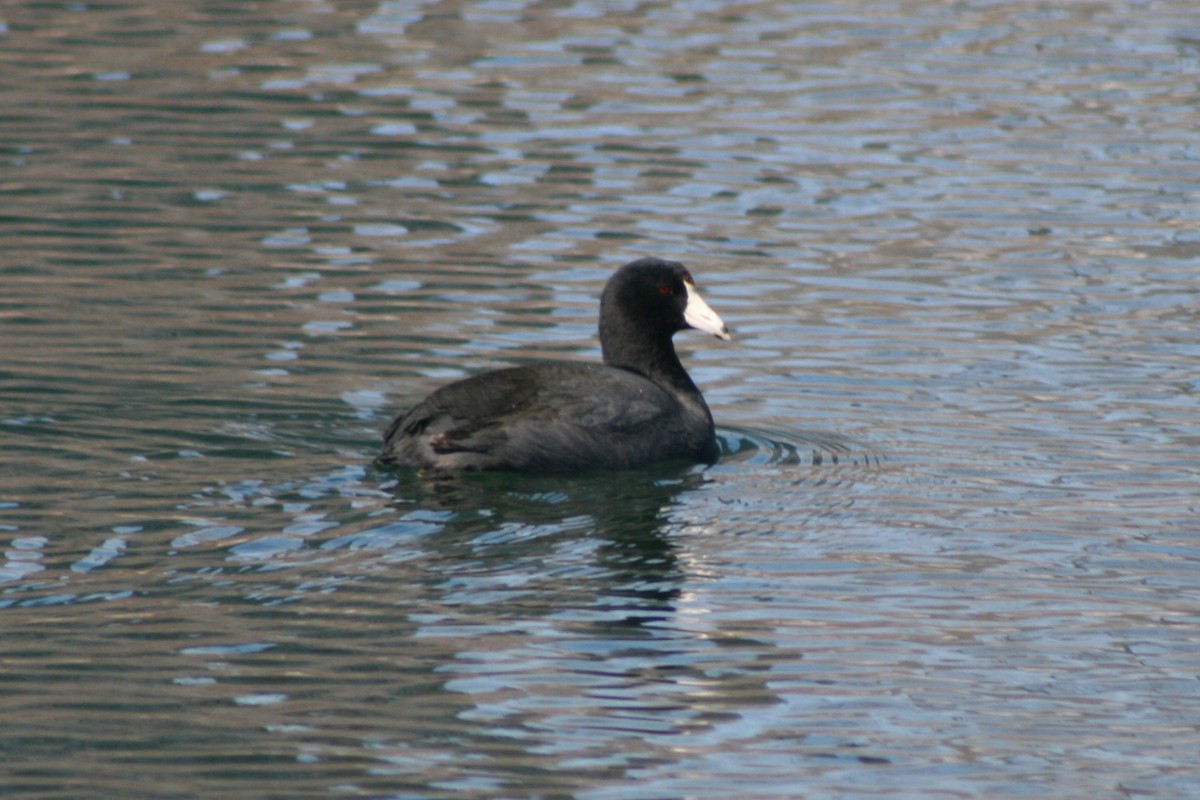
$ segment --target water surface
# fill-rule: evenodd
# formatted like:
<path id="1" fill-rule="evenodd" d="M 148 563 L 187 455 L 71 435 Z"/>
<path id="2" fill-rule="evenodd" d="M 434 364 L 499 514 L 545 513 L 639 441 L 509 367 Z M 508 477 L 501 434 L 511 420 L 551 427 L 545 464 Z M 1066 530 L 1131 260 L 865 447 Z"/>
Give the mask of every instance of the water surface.
<path id="1" fill-rule="evenodd" d="M 876 797 L 1186 797 L 1200 779 L 1198 397 L 1200 249 L 1195 102 L 1200 27 L 1189 3 L 896 3 L 296 3 L 8 4 L 0 14 L 0 194 L 4 290 L 0 297 L 0 746 L 7 794 L 34 797 Z M 730 344 L 686 332 L 676 339 L 717 418 L 725 455 L 717 465 L 563 479 L 490 474 L 443 482 L 371 468 L 380 432 L 394 413 L 449 379 L 541 358 L 597 359 L 596 298 L 613 268 L 642 254 L 682 259 L 735 334 Z"/>

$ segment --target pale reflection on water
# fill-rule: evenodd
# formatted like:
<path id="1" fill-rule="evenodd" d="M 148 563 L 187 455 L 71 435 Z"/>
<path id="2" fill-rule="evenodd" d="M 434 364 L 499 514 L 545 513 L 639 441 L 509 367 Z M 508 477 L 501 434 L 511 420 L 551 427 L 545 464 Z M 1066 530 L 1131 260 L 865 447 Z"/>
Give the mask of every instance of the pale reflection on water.
<path id="1" fill-rule="evenodd" d="M 1199 36 L 1189 4 L 899 3 L 869 4 L 293 3 L 6 6 L 0 16 L 0 186 L 4 289 L 0 296 L 0 664 L 6 794 L 17 796 L 729 797 L 733 796 L 1184 797 L 1196 782 L 1198 610 L 1197 196 L 1194 93 Z M 684 259 L 735 334 L 730 344 L 684 333 L 677 339 L 718 420 L 725 457 L 715 467 L 552 479 L 493 475 L 437 482 L 371 469 L 379 431 L 397 410 L 442 382 L 489 367 L 548 357 L 595 359 L 596 296 L 613 267 L 646 253 Z"/>

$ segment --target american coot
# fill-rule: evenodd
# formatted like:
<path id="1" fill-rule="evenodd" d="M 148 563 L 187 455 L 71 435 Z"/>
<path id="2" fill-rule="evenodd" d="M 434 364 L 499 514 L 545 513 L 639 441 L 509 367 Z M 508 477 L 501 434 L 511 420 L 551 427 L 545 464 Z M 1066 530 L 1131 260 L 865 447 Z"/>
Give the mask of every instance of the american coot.
<path id="1" fill-rule="evenodd" d="M 672 340 L 673 333 L 691 327 L 728 340 L 729 332 L 719 316 L 700 298 L 690 273 L 678 262 L 643 257 L 618 269 L 608 281 L 601 298 L 599 330 L 604 364 L 552 361 L 486 372 L 442 387 L 393 422 L 386 432 L 379 463 L 440 470 L 495 469 L 553 472 L 634 467 L 662 460 L 683 459 L 712 463 L 718 454 L 712 416 L 702 396 L 678 359 Z"/>

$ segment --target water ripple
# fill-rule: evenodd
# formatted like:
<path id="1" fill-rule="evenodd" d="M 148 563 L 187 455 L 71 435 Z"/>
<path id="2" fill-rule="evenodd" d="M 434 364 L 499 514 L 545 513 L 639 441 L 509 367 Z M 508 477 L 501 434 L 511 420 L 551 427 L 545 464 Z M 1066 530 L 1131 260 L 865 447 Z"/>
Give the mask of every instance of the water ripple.
<path id="1" fill-rule="evenodd" d="M 866 444 L 849 437 L 833 433 L 798 429 L 785 432 L 742 427 L 738 428 L 720 427 L 717 432 L 722 454 L 722 464 L 743 464 L 749 467 L 795 465 L 816 467 L 841 465 L 858 466 L 879 466 L 886 462 L 886 456 Z"/>

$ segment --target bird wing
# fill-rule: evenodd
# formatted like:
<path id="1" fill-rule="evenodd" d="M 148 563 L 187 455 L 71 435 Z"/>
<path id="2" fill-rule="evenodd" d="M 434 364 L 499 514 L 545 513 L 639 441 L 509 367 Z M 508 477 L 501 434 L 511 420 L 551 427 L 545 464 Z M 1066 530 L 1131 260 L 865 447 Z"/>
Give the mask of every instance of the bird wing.
<path id="1" fill-rule="evenodd" d="M 506 466 L 576 468 L 611 465 L 633 446 L 640 434 L 652 428 L 667 415 L 675 401 L 666 391 L 635 373 L 597 365 L 560 362 L 498 370 L 456 382 L 439 389 L 395 422 L 384 438 L 391 440 L 394 436 L 423 438 L 434 454 L 472 453 L 481 455 L 480 467 L 493 460 Z"/>

